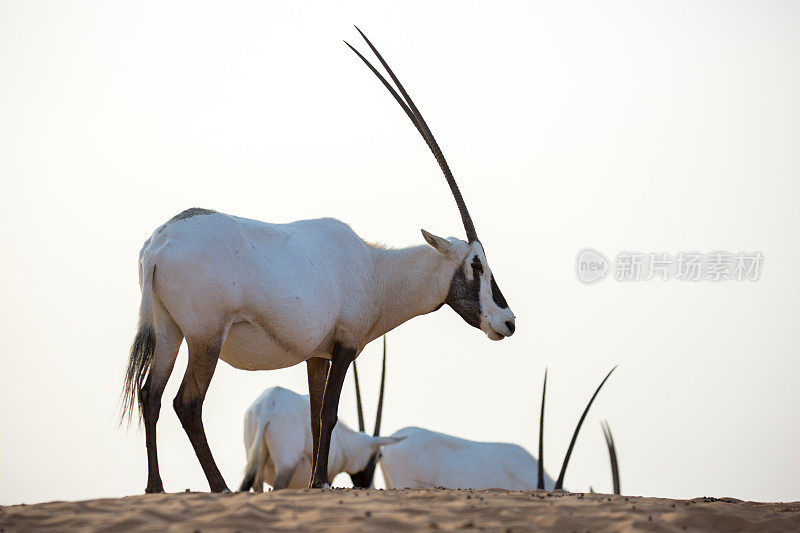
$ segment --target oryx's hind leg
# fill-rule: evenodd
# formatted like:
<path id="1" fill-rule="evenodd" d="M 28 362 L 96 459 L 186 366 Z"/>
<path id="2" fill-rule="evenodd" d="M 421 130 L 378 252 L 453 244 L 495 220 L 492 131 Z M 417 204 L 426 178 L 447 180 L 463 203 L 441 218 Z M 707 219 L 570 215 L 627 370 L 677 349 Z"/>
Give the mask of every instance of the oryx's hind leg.
<path id="1" fill-rule="evenodd" d="M 273 486 L 273 490 L 281 490 L 286 489 L 289 485 L 293 477 L 295 471 L 293 467 L 288 469 L 276 470 L 276 477 L 275 482 Z"/>
<path id="2" fill-rule="evenodd" d="M 216 367 L 224 337 L 224 333 L 220 333 L 210 340 L 206 339 L 187 338 L 189 352 L 187 369 L 178 393 L 173 402 L 174 408 L 187 434 L 207 478 L 212 492 L 230 492 L 214 460 L 208 444 L 202 421 L 202 407 L 205 396 Z"/>
<path id="3" fill-rule="evenodd" d="M 148 371 L 147 378 L 140 391 L 139 397 L 145 426 L 146 442 L 148 461 L 148 479 L 145 493 L 159 493 L 164 491 L 158 465 L 156 434 L 156 428 L 161 406 L 161 400 L 165 387 L 170 376 L 183 338 L 182 332 L 169 315 L 156 301 L 153 306 L 154 327 L 156 334 L 156 344 L 153 361 Z"/>

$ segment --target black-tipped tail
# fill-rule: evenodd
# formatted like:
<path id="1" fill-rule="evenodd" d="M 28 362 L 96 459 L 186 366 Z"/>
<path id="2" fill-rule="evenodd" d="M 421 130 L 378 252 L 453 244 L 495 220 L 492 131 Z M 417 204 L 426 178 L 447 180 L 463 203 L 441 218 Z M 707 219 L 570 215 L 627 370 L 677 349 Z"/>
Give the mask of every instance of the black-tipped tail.
<path id="1" fill-rule="evenodd" d="M 138 421 L 141 422 L 142 415 L 141 392 L 144 381 L 153 360 L 156 347 L 156 338 L 152 312 L 153 296 L 153 279 L 155 271 L 155 265 L 143 265 L 140 279 L 142 291 L 142 298 L 140 304 L 138 329 L 131 348 L 123 386 L 120 424 L 124 423 L 127 419 L 129 424 L 132 419 L 135 410 L 138 414 Z"/>
<path id="2" fill-rule="evenodd" d="M 141 404 L 137 401 L 149 368 L 154 356 L 156 344 L 155 330 L 148 319 L 140 319 L 140 325 L 131 348 L 123 388 L 121 422 L 132 420 L 134 411 L 138 412 L 141 421 Z"/>
<path id="3" fill-rule="evenodd" d="M 257 470 L 257 465 L 253 462 L 248 464 L 244 476 L 239 488 L 239 492 L 248 492 L 252 488 L 255 481 Z"/>

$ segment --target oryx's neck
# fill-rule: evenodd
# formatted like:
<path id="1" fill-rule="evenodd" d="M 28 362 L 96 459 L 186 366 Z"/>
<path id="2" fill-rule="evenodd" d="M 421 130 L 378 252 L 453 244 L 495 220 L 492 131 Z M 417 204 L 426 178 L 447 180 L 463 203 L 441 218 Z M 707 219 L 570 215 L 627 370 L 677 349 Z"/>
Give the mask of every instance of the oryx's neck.
<path id="1" fill-rule="evenodd" d="M 377 299 L 380 315 L 371 336 L 374 339 L 416 316 L 434 311 L 444 303 L 448 293 L 453 274 L 457 266 L 443 254 L 426 245 L 422 245 L 401 249 L 392 249 L 372 248 L 374 258 Z"/>

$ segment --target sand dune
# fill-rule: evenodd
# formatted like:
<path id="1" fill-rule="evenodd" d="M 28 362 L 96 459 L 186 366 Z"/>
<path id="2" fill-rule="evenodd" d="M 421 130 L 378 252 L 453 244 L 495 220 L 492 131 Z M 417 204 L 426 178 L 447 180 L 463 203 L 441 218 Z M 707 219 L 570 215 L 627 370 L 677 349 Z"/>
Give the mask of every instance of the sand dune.
<path id="1" fill-rule="evenodd" d="M 499 531 L 617 531 L 621 530 L 678 531 L 800 531 L 800 503 L 754 503 L 731 499 L 699 498 L 691 500 L 678 500 L 593 494 L 546 493 L 542 491 L 404 490 L 391 491 L 342 489 L 338 490 L 310 490 L 220 495 L 204 493 L 186 493 L 134 496 L 117 499 L 104 499 L 0 507 L 0 532 L 49 529 L 61 531 L 234 531 L 303 530 L 345 531 L 360 530 L 391 531 L 469 529 Z"/>

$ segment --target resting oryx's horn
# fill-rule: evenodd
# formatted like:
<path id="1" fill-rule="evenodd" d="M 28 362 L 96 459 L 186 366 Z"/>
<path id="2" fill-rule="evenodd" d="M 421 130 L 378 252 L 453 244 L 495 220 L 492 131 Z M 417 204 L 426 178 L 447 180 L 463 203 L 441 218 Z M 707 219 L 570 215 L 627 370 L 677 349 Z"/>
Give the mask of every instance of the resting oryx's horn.
<path id="1" fill-rule="evenodd" d="M 587 405 L 575 429 L 564 459 L 560 473 L 555 486 L 555 490 L 559 490 L 562 489 L 565 474 L 568 463 L 580 429 L 585 418 L 591 406 L 597 395 L 609 377 L 618 366 L 614 366 L 609 372 L 597 388 Z"/>
<path id="2" fill-rule="evenodd" d="M 469 242 L 478 241 L 477 235 L 471 218 L 457 184 L 439 146 L 421 114 L 399 80 L 378 51 L 360 29 L 356 28 L 392 79 L 402 95 L 401 97 L 378 70 L 355 48 L 345 41 L 347 45 L 367 66 L 379 79 L 403 109 L 424 139 L 435 157 L 447 181 L 458 207 L 466 233 Z"/>
<path id="3" fill-rule="evenodd" d="M 607 419 L 606 421 L 601 422 L 602 431 L 604 435 L 609 453 L 612 473 L 613 487 L 614 494 L 618 495 L 621 494 L 618 462 L 613 437 Z"/>
<path id="4" fill-rule="evenodd" d="M 383 351 L 382 368 L 380 390 L 373 436 L 380 436 L 380 429 L 385 386 L 386 362 L 386 337 L 384 334 L 383 339 Z"/>
<path id="5" fill-rule="evenodd" d="M 544 478 L 543 451 L 543 434 L 545 406 L 545 400 L 547 377 L 547 368 L 545 372 L 542 396 L 540 416 L 538 460 L 538 472 L 537 489 L 545 489 Z"/>
<path id="6" fill-rule="evenodd" d="M 363 411 L 360 388 L 356 364 L 354 360 L 352 364 L 353 368 L 357 406 L 358 421 L 359 431 L 364 433 L 365 429 Z"/>

